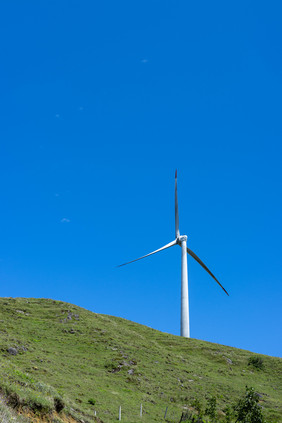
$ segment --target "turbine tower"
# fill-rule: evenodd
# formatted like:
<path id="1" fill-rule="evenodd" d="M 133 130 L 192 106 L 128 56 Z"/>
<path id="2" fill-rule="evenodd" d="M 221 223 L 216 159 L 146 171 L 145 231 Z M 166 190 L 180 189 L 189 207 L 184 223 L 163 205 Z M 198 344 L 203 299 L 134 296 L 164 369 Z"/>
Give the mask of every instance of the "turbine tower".
<path id="1" fill-rule="evenodd" d="M 181 247 L 182 252 L 181 257 L 182 258 L 181 265 L 181 336 L 189 338 L 190 336 L 189 308 L 188 293 L 188 276 L 187 257 L 187 253 L 197 261 L 209 274 L 218 284 L 229 297 L 229 294 L 209 269 L 193 251 L 187 247 L 187 235 L 180 235 L 179 226 L 178 202 L 177 187 L 177 169 L 175 175 L 175 239 L 171 242 L 160 248 L 152 252 L 141 257 L 126 263 L 122 264 L 117 267 L 120 267 L 129 264 L 147 257 L 157 253 L 161 251 L 176 245 L 182 246 Z"/>

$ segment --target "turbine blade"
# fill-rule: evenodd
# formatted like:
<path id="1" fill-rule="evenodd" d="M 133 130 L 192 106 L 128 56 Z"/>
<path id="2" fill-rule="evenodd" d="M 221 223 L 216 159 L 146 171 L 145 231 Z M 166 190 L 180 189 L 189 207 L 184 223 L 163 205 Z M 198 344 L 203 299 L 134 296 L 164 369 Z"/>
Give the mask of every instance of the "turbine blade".
<path id="1" fill-rule="evenodd" d="M 228 296 L 229 296 L 228 292 L 225 289 L 216 278 L 203 262 L 201 260 L 192 250 L 187 247 L 187 253 L 197 261 L 209 274 L 219 285 L 224 291 Z"/>
<path id="2" fill-rule="evenodd" d="M 175 172 L 175 236 L 176 238 L 179 237 L 180 234 L 179 229 L 179 222 L 178 205 L 177 187 L 177 169 Z"/>
<path id="3" fill-rule="evenodd" d="M 142 259 L 154 254 L 171 247 L 177 244 L 176 239 L 168 244 L 152 252 L 141 257 L 131 261 L 117 266 L 118 267 L 120 267 L 134 262 Z"/>

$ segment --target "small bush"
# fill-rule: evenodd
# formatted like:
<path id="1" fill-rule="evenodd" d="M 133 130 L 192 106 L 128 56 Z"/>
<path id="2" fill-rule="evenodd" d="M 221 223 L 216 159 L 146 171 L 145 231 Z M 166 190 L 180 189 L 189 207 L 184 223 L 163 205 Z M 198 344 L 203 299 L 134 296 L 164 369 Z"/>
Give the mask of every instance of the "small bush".
<path id="1" fill-rule="evenodd" d="M 118 363 L 114 362 L 115 361 L 110 361 L 105 364 L 105 368 L 110 372 L 113 373 L 121 370 L 121 367 L 119 367 Z"/>
<path id="2" fill-rule="evenodd" d="M 216 398 L 215 396 L 211 397 L 207 400 L 207 406 L 205 412 L 206 415 L 211 418 L 211 421 L 214 422 L 216 421 L 216 407 L 217 403 Z"/>
<path id="3" fill-rule="evenodd" d="M 91 399 L 88 400 L 88 403 L 94 406 L 96 403 L 96 401 L 95 400 L 91 398 Z"/>
<path id="4" fill-rule="evenodd" d="M 193 406 L 198 413 L 198 417 L 201 419 L 202 419 L 204 412 L 203 405 L 199 400 L 197 397 L 196 400 L 195 398 L 191 405 Z"/>
<path id="5" fill-rule="evenodd" d="M 207 422 L 198 416 L 194 415 L 190 412 L 185 412 L 187 413 L 182 413 L 182 415 L 179 423 L 209 423 Z"/>
<path id="6" fill-rule="evenodd" d="M 261 357 L 257 356 L 251 356 L 248 361 L 248 365 L 250 365 L 256 368 L 257 369 L 262 370 L 264 366 L 263 361 L 263 359 Z"/>
<path id="7" fill-rule="evenodd" d="M 233 416 L 234 414 L 232 408 L 228 405 L 227 405 L 224 410 L 223 410 L 225 414 L 224 423 L 231 423 L 232 421 Z"/>
<path id="8" fill-rule="evenodd" d="M 246 386 L 246 391 L 244 397 L 240 399 L 237 403 L 234 408 L 235 413 L 235 417 L 237 418 L 236 422 L 249 423 L 265 423 L 261 408 L 259 404 L 259 397 L 252 387 Z"/>

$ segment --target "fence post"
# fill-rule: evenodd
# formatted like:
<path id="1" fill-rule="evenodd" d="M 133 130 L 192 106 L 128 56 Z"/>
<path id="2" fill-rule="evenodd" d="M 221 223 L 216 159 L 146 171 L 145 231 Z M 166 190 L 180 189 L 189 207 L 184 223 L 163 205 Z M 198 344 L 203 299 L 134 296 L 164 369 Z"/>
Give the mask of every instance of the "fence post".
<path id="1" fill-rule="evenodd" d="M 164 419 L 166 419 L 167 412 L 168 408 L 168 407 L 167 405 L 165 412 Z"/>
<path id="2" fill-rule="evenodd" d="M 119 406 L 119 421 L 121 421 L 121 406 Z"/>
<path id="3" fill-rule="evenodd" d="M 141 402 L 140 409 L 140 417 L 142 417 L 142 404 Z"/>

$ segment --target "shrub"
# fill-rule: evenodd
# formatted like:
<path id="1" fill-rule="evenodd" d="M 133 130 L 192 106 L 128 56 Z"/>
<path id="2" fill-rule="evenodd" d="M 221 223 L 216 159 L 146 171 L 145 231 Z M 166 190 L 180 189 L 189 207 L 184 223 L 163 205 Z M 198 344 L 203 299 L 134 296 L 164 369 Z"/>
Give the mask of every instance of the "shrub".
<path id="1" fill-rule="evenodd" d="M 88 400 L 88 403 L 94 406 L 96 403 L 96 401 L 95 400 L 91 398 L 91 399 Z"/>
<path id="2" fill-rule="evenodd" d="M 215 396 L 211 397 L 207 400 L 207 402 L 208 404 L 206 408 L 205 413 L 208 417 L 210 417 L 212 422 L 215 422 L 216 420 L 216 407 L 217 403 L 216 398 Z"/>
<path id="3" fill-rule="evenodd" d="M 109 372 L 113 373 L 121 370 L 121 368 L 118 364 L 117 362 L 112 361 L 105 363 L 105 367 Z"/>
<path id="4" fill-rule="evenodd" d="M 248 361 L 248 365 L 250 365 L 260 370 L 263 369 L 263 359 L 261 357 L 257 356 L 251 356 Z"/>
<path id="5" fill-rule="evenodd" d="M 193 406 L 198 413 L 198 416 L 201 420 L 202 418 L 204 413 L 203 412 L 203 406 L 201 402 L 200 402 L 198 398 L 194 399 L 194 400 L 191 405 Z"/>
<path id="6" fill-rule="evenodd" d="M 235 415 L 237 418 L 236 422 L 253 423 L 265 423 L 265 422 L 260 405 L 258 404 L 259 400 L 259 397 L 252 387 L 247 387 L 246 385 L 246 389 L 244 397 L 240 399 L 237 403 L 234 408 L 235 412 Z"/>
<path id="7" fill-rule="evenodd" d="M 182 415 L 179 423 L 209 423 L 204 420 L 203 420 L 198 416 L 191 414 L 193 413 L 187 412 L 186 413 L 182 413 Z"/>
<path id="8" fill-rule="evenodd" d="M 232 408 L 228 405 L 227 405 L 224 410 L 223 410 L 225 414 L 224 423 L 231 423 L 232 421 L 233 416 L 234 414 Z"/>

